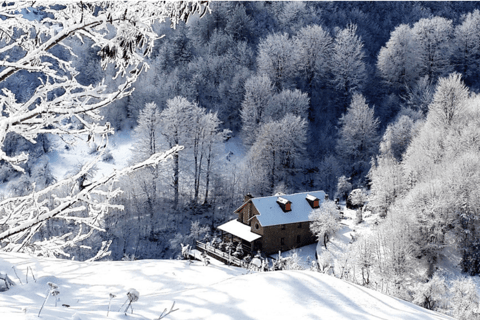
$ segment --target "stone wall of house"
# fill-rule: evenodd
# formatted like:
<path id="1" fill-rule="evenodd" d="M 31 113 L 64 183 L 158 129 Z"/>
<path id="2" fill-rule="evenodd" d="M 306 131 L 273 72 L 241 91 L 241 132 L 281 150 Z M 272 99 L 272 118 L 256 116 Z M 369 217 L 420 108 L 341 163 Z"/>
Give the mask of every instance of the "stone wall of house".
<path id="1" fill-rule="evenodd" d="M 278 253 L 278 251 L 285 251 L 296 248 L 316 242 L 316 238 L 311 232 L 309 226 L 309 222 L 298 223 L 263 227 L 262 250 L 267 254 L 271 254 Z"/>
<path id="2" fill-rule="evenodd" d="M 238 212 L 239 216 L 238 221 L 239 221 L 247 225 L 252 225 L 250 219 L 254 216 L 259 214 L 256 208 L 253 204 L 254 203 L 249 202 Z"/>

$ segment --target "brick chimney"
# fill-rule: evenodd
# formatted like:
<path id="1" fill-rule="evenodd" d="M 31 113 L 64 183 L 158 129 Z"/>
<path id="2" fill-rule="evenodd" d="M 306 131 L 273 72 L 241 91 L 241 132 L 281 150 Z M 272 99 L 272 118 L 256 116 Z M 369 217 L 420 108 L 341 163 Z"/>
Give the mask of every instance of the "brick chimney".
<path id="1" fill-rule="evenodd" d="M 244 203 L 248 201 L 253 198 L 255 198 L 250 194 L 252 193 L 247 193 L 244 197 Z"/>

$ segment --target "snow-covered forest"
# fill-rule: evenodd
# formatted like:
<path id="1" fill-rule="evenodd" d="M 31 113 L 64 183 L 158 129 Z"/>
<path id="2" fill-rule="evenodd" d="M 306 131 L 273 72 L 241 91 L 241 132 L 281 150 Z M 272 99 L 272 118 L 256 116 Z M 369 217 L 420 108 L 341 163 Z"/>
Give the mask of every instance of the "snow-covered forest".
<path id="1" fill-rule="evenodd" d="M 480 80 L 480 4 L 475 2 L 169 2 L 165 4 L 82 2 L 59 5 L 38 1 L 34 4 L 19 1 L 0 5 L 0 251 L 79 260 L 163 259 L 178 258 L 182 245 L 212 233 L 218 225 L 234 217 L 233 213 L 248 192 L 256 196 L 319 190 L 344 202 L 352 190 L 356 190 L 354 204 L 359 207 L 356 222 L 361 226 L 364 214 L 377 219 L 345 249 L 345 273 L 363 278 L 361 284 L 431 309 L 466 319 L 480 318 L 478 295 L 471 280 L 457 281 L 449 294 L 445 280 L 437 271 L 446 253 L 458 255 L 457 270 L 470 277 L 480 274 L 480 190 Z M 460 304 L 457 309 L 447 309 L 442 303 L 449 296 Z"/>

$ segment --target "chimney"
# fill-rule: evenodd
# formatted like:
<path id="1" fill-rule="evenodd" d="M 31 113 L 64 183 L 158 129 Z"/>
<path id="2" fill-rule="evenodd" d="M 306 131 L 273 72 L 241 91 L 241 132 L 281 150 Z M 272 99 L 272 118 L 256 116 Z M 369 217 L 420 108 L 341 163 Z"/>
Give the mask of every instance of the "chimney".
<path id="1" fill-rule="evenodd" d="M 284 198 L 280 197 L 278 197 L 277 200 L 277 202 L 283 211 L 286 212 L 291 211 L 291 201 L 288 200 Z"/>
<path id="2" fill-rule="evenodd" d="M 255 198 L 249 193 L 247 193 L 244 197 L 244 203 L 248 201 L 253 198 Z"/>
<path id="3" fill-rule="evenodd" d="M 309 194 L 307 194 L 306 199 L 309 204 L 313 209 L 318 208 L 319 208 L 319 199 L 316 197 Z"/>

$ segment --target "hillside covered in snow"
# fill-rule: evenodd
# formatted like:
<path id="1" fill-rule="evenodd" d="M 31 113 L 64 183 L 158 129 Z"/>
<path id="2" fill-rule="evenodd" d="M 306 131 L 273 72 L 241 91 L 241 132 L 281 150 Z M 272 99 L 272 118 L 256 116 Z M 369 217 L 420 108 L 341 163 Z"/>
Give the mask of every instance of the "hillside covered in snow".
<path id="1" fill-rule="evenodd" d="M 109 319 L 157 319 L 165 308 L 170 309 L 174 301 L 177 310 L 168 315 L 166 319 L 304 319 L 361 319 L 365 320 L 386 319 L 431 320 L 452 319 L 446 316 L 427 310 L 415 305 L 327 275 L 311 271 L 249 272 L 245 269 L 215 264 L 204 266 L 200 261 L 151 260 L 112 262 L 82 262 L 63 260 L 36 258 L 21 254 L 11 254 L 1 253 L 0 258 L 0 270 L 6 270 L 16 285 L 9 290 L 0 294 L 0 318 L 5 319 L 36 319 L 48 289 L 48 281 L 57 284 L 59 288 L 57 308 L 53 297 L 49 298 L 40 315 L 40 319 L 71 319 L 75 320 L 106 319 L 111 292 L 116 297 L 111 300 Z M 127 293 L 132 287 L 139 292 L 139 300 L 133 303 L 133 315 L 130 308 L 126 317 L 123 311 L 127 305 L 121 307 L 127 298 Z M 33 271 L 36 283 L 29 272 L 26 284 L 26 269 Z M 16 278 L 13 267 L 22 281 Z"/>

